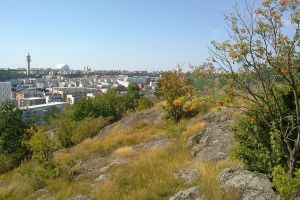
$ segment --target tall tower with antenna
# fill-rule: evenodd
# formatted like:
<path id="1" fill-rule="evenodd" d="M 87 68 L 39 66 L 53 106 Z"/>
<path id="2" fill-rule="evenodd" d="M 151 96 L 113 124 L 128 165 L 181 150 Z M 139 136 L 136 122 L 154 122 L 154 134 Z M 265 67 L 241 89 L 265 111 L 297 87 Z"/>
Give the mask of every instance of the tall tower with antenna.
<path id="1" fill-rule="evenodd" d="M 29 53 L 28 52 L 27 59 L 27 72 L 26 70 L 28 76 L 29 74 L 30 76 L 30 69 L 31 57 Z"/>
<path id="2" fill-rule="evenodd" d="M 180 64 L 177 64 L 176 68 L 175 69 L 176 72 L 178 73 L 182 72 L 182 70 Z"/>

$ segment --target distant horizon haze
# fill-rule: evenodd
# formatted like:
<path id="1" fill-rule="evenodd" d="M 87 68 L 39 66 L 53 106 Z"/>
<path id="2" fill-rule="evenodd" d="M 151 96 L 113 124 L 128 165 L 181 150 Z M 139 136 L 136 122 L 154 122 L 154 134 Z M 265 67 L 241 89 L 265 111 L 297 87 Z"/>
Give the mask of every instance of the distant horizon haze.
<path id="1" fill-rule="evenodd" d="M 208 47 L 213 39 L 222 40 L 226 39 L 225 29 L 224 14 L 230 12 L 237 1 L 233 0 L 222 1 L 218 0 L 146 0 L 142 1 L 136 0 L 85 0 L 60 0 L 44 1 L 28 0 L 24 1 L 18 0 L 0 1 L 1 10 L 0 15 L 0 68 L 8 68 L 26 67 L 26 56 L 28 51 L 32 57 L 31 67 L 54 67 L 60 63 L 68 64 L 71 68 L 82 69 L 85 65 L 97 70 L 110 70 L 125 69 L 130 71 L 139 70 L 156 71 L 174 69 L 178 63 L 183 66 L 184 70 L 188 70 L 188 64 L 201 65 L 209 57 Z"/>

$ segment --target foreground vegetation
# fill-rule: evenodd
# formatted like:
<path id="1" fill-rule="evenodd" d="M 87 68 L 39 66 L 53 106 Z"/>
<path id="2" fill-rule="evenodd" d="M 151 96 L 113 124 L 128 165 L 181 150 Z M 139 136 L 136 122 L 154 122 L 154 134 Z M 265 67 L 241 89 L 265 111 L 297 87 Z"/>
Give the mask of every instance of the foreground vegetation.
<path id="1" fill-rule="evenodd" d="M 188 137 L 200 131 L 205 125 L 205 121 L 199 121 L 197 117 L 189 120 L 182 120 L 178 123 L 164 120 L 154 124 L 148 124 L 144 122 L 139 122 L 129 125 L 124 129 L 121 125 L 117 125 L 109 131 L 109 135 L 105 135 L 100 139 L 87 139 L 69 150 L 60 152 L 53 157 L 47 157 L 45 153 L 50 151 L 52 145 L 49 143 L 34 144 L 44 148 L 33 149 L 37 154 L 33 156 L 32 161 L 23 164 L 16 169 L 1 176 L 0 179 L 9 186 L 0 188 L 0 199 L 24 199 L 24 197 L 35 198 L 42 194 L 44 198 L 48 196 L 56 196 L 60 199 L 66 199 L 79 194 L 86 194 L 96 199 L 164 199 L 175 193 L 178 189 L 182 189 L 186 187 L 185 183 L 175 179 L 173 174 L 177 171 L 189 165 L 191 159 L 188 147 L 186 145 L 186 141 Z M 213 162 L 207 163 L 199 161 L 195 163 L 190 167 L 202 168 L 204 176 L 189 185 L 203 185 L 203 190 L 208 199 L 226 199 L 227 195 L 218 189 L 217 175 L 220 170 L 229 166 L 237 165 L 238 163 L 229 160 L 218 163 Z M 77 164 L 85 160 L 88 161 L 96 158 L 99 156 L 104 157 L 108 163 L 113 160 L 122 158 L 131 161 L 121 167 L 115 166 L 108 170 L 112 176 L 108 181 L 96 183 L 93 177 L 88 176 L 82 179 L 74 180 L 74 173 L 79 170 Z M 138 150 L 133 148 L 133 145 L 140 144 L 144 142 L 155 140 L 163 137 L 167 142 L 160 148 L 156 148 L 147 150 Z M 45 141 L 49 140 L 40 134 L 34 136 L 30 142 L 32 146 L 33 141 Z M 47 190 L 40 193 L 35 191 L 46 186 Z M 43 168 L 40 164 L 46 164 L 47 168 Z M 215 192 L 211 197 L 211 191 Z M 228 199 L 232 199 L 229 195 Z"/>

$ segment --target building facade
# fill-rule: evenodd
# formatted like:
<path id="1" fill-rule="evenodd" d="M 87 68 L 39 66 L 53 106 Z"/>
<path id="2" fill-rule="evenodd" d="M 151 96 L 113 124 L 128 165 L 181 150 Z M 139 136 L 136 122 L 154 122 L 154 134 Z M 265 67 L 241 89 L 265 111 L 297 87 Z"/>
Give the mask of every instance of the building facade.
<path id="1" fill-rule="evenodd" d="M 11 94 L 12 96 L 11 89 L 11 83 L 9 82 L 0 82 L 0 103 L 5 102 L 3 101 L 11 100 Z"/>
<path id="2" fill-rule="evenodd" d="M 22 98 L 18 99 L 18 106 L 21 107 L 33 106 L 35 105 L 46 104 L 46 98 L 40 97 L 31 97 L 27 98 Z"/>

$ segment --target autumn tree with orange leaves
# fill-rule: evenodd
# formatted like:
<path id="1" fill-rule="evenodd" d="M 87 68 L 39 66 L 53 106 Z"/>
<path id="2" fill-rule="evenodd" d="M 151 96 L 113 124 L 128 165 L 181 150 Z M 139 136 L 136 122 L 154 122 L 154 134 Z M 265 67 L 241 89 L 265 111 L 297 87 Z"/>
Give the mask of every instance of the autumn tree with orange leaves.
<path id="1" fill-rule="evenodd" d="M 167 118 L 170 118 L 178 122 L 184 115 L 184 104 L 191 96 L 193 92 L 192 84 L 191 81 L 187 75 L 181 72 L 173 71 L 170 71 L 163 73 L 158 81 L 157 87 L 156 90 L 156 94 L 166 101 L 166 104 L 165 109 L 167 114 Z"/>
<path id="2" fill-rule="evenodd" d="M 243 106 L 247 112 L 254 109 L 262 121 L 265 130 L 269 130 L 269 135 L 260 135 L 263 131 L 257 134 L 257 141 L 256 148 L 265 145 L 265 151 L 269 151 L 270 155 L 266 156 L 269 163 L 274 161 L 274 165 L 278 164 L 287 171 L 290 177 L 293 177 L 296 170 L 300 168 L 300 73 L 300 5 L 299 0 L 265 0 L 259 8 L 247 4 L 246 8 L 241 10 L 236 6 L 233 13 L 225 17 L 228 26 L 230 39 L 221 43 L 213 41 L 210 51 L 214 65 L 220 67 L 228 76 L 233 85 L 231 93 L 245 101 Z M 282 154 L 278 163 L 272 156 L 277 153 Z M 280 144 L 277 149 L 272 143 Z M 264 144 L 261 143 L 264 136 L 266 139 Z M 244 134 L 252 134 L 249 131 Z M 281 164 L 283 160 L 286 164 Z M 274 137 L 278 139 L 274 141 Z"/>

